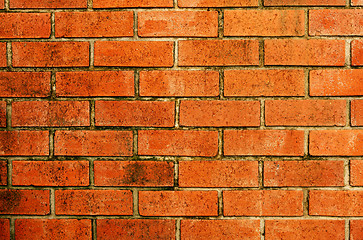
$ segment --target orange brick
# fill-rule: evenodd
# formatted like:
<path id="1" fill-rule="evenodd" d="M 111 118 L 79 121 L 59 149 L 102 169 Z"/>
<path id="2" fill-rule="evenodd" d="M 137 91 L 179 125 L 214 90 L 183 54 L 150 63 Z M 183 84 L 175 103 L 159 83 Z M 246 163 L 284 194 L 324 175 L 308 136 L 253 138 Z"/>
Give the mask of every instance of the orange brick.
<path id="1" fill-rule="evenodd" d="M 0 13 L 0 22 L 3 22 L 0 26 L 0 38 L 49 38 L 51 33 L 51 24 L 50 17 L 51 17 L 50 13 Z"/>
<path id="2" fill-rule="evenodd" d="M 140 186 L 159 187 L 174 186 L 174 165 L 172 162 L 144 161 L 94 161 L 94 181 L 96 186 Z"/>
<path id="3" fill-rule="evenodd" d="M 224 35 L 227 36 L 303 36 L 305 31 L 305 25 L 304 23 L 305 19 L 304 10 L 226 10 L 224 13 Z"/>
<path id="4" fill-rule="evenodd" d="M 0 127 L 6 127 L 7 123 L 5 122 L 7 121 L 6 118 L 6 109 L 7 103 L 4 101 L 0 101 Z"/>
<path id="5" fill-rule="evenodd" d="M 363 126 L 363 100 L 352 100 L 351 103 L 351 122 L 352 126 Z"/>
<path id="6" fill-rule="evenodd" d="M 138 13 L 138 35 L 144 37 L 162 36 L 169 37 L 218 37 L 218 11 L 148 11 Z"/>
<path id="7" fill-rule="evenodd" d="M 267 126 L 344 126 L 346 122 L 346 100 L 267 100 L 265 103 L 265 122 Z"/>
<path id="8" fill-rule="evenodd" d="M 8 219 L 0 219 L 0 238 L 3 239 L 11 239 L 10 236 L 10 220 Z"/>
<path id="9" fill-rule="evenodd" d="M 352 66 L 363 66 L 363 41 L 361 40 L 353 40 L 351 44 L 352 52 L 352 58 L 351 62 Z"/>
<path id="10" fill-rule="evenodd" d="M 171 101 L 101 101 L 96 101 L 95 108 L 95 119 L 97 126 L 138 126 L 161 127 L 174 127 L 175 110 L 175 102 Z"/>
<path id="11" fill-rule="evenodd" d="M 7 185 L 7 161 L 0 161 L 0 185 Z"/>
<path id="12" fill-rule="evenodd" d="M 65 0 L 11 0 L 10 3 L 10 8 L 62 8 L 87 8 L 87 0 L 71 0 L 73 1 Z"/>
<path id="13" fill-rule="evenodd" d="M 186 40 L 184 41 L 179 41 L 178 57 L 179 59 L 179 66 L 227 66 L 250 65 L 259 65 L 259 45 L 257 40 Z"/>
<path id="14" fill-rule="evenodd" d="M 350 163 L 350 184 L 353 186 L 363 186 L 363 160 L 351 160 Z"/>
<path id="15" fill-rule="evenodd" d="M 264 5 L 267 6 L 313 6 L 345 6 L 346 2 L 345 0 L 264 0 Z"/>
<path id="16" fill-rule="evenodd" d="M 83 240 L 92 240 L 92 227 L 90 219 L 15 219 L 15 238 L 20 240 L 37 239 L 63 239 L 68 240 L 72 239 Z"/>
<path id="17" fill-rule="evenodd" d="M 353 240 L 363 240 L 363 220 L 351 220 L 350 223 L 350 239 Z"/>
<path id="18" fill-rule="evenodd" d="M 4 9 L 4 4 L 5 2 L 4 1 L 0 1 L 0 9 Z M 9 238 L 10 238 L 10 237 L 9 236 Z"/>
<path id="19" fill-rule="evenodd" d="M 345 62 L 345 40 L 312 39 L 311 40 L 301 39 L 269 39 L 265 41 L 265 65 L 292 65 L 315 66 L 344 66 Z"/>
<path id="20" fill-rule="evenodd" d="M 140 130 L 138 133 L 138 155 L 154 155 L 187 156 L 207 156 L 209 157 L 216 156 L 218 151 L 218 131 L 204 131 L 182 130 Z"/>
<path id="21" fill-rule="evenodd" d="M 139 211 L 141 216 L 218 216 L 218 196 L 217 191 L 139 191 Z"/>
<path id="22" fill-rule="evenodd" d="M 16 67 L 78 67 L 89 66 L 89 42 L 12 42 L 13 62 L 13 66 Z"/>
<path id="23" fill-rule="evenodd" d="M 33 186 L 89 186 L 89 165 L 88 161 L 13 161 L 12 178 L 12 185 Z"/>
<path id="24" fill-rule="evenodd" d="M 219 96 L 219 73 L 216 71 L 141 71 L 139 75 L 139 81 L 140 95 L 143 96 L 168 97 L 166 96 L 185 97 L 210 96 Z M 196 78 L 199 81 L 195 81 Z"/>
<path id="25" fill-rule="evenodd" d="M 131 1 L 127 0 L 93 0 L 93 8 L 125 8 L 152 7 L 173 7 L 173 0 L 152 0 L 154 1 L 146 0 Z"/>
<path id="26" fill-rule="evenodd" d="M 344 186 L 344 161 L 307 161 L 264 161 L 264 186 L 273 187 L 296 186 L 306 187 L 313 186 Z"/>
<path id="27" fill-rule="evenodd" d="M 114 96 L 114 97 L 125 96 L 134 96 L 134 71 L 94 71 L 90 72 L 56 72 L 56 92 L 57 96 L 89 97 Z"/>
<path id="28" fill-rule="evenodd" d="M 212 126 L 216 127 L 223 126 L 260 126 L 260 101 L 181 101 L 180 106 L 180 125 L 185 126 Z"/>
<path id="29" fill-rule="evenodd" d="M 303 191 L 268 190 L 246 190 L 244 191 L 223 191 L 224 216 L 303 216 Z"/>
<path id="30" fill-rule="evenodd" d="M 322 130 L 320 131 L 311 131 L 309 139 L 310 142 L 309 147 L 309 153 L 314 156 L 359 156 L 363 155 L 363 131 L 359 130 Z"/>
<path id="31" fill-rule="evenodd" d="M 57 215 L 133 215 L 133 207 L 132 200 L 133 202 L 132 192 L 128 190 L 55 190 L 55 211 Z"/>
<path id="32" fill-rule="evenodd" d="M 94 62 L 95 66 L 117 66 L 140 67 L 169 67 L 173 66 L 173 47 L 174 43 L 169 41 L 99 41 L 95 43 L 95 57 Z"/>
<path id="33" fill-rule="evenodd" d="M 179 161 L 179 186 L 182 187 L 258 187 L 258 161 L 224 161 Z"/>
<path id="34" fill-rule="evenodd" d="M 351 5 L 354 6 L 363 6 L 363 0 L 351 0 Z"/>
<path id="35" fill-rule="evenodd" d="M 224 155 L 258 155 L 281 156 L 304 156 L 304 132 L 295 130 L 224 130 Z"/>
<path id="36" fill-rule="evenodd" d="M 178 2 L 178 6 L 181 7 L 243 7 L 254 6 L 258 6 L 258 0 L 197 0 L 199 1 L 191 0 L 179 0 Z"/>
<path id="37" fill-rule="evenodd" d="M 133 12 L 129 11 L 120 11 L 116 12 L 55 12 L 55 36 L 58 37 L 118 37 L 133 36 Z"/>
<path id="38" fill-rule="evenodd" d="M 363 191 L 343 190 L 344 191 L 332 190 L 311 190 L 309 193 L 309 215 L 330 216 L 363 216 Z"/>
<path id="39" fill-rule="evenodd" d="M 7 57 L 6 50 L 7 52 L 6 47 L 7 49 L 6 44 L 5 42 L 4 42 L 0 42 L 0 67 L 7 67 Z"/>
<path id="40" fill-rule="evenodd" d="M 20 102 L 12 102 L 12 126 L 90 126 L 90 121 L 89 112 L 90 110 L 88 101 L 24 101 Z"/>

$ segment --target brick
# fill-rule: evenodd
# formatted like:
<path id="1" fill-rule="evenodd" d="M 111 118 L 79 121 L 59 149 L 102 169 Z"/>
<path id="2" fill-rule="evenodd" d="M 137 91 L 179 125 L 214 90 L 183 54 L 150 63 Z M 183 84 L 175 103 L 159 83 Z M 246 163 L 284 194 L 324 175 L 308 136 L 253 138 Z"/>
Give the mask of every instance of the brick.
<path id="1" fill-rule="evenodd" d="M 350 184 L 353 186 L 363 186 L 363 160 L 351 160 L 350 163 Z"/>
<path id="2" fill-rule="evenodd" d="M 154 155 L 187 156 L 204 156 L 209 157 L 216 156 L 218 151 L 218 131 L 204 131 L 182 130 L 139 130 L 138 133 L 138 155 Z"/>
<path id="3" fill-rule="evenodd" d="M 224 130 L 224 155 L 257 155 L 280 156 L 304 156 L 304 132 L 295 130 Z"/>
<path id="4" fill-rule="evenodd" d="M 96 186 L 132 186 L 155 187 L 165 187 L 174 185 L 174 165 L 172 162 L 156 161 L 94 161 L 94 181 Z"/>
<path id="5" fill-rule="evenodd" d="M 352 57 L 351 62 L 352 66 L 363 66 L 363 41 L 361 40 L 353 40 L 351 44 Z"/>
<path id="6" fill-rule="evenodd" d="M 265 239 L 294 239 L 298 240 L 309 239 L 318 239 L 325 240 L 323 239 L 339 240 L 345 238 L 345 220 L 296 220 L 288 219 L 290 220 L 265 220 Z"/>
<path id="7" fill-rule="evenodd" d="M 37 186 L 89 186 L 89 165 L 88 161 L 13 161 L 12 178 L 12 184 L 15 185 L 28 186 L 26 185 Z"/>
<path id="8" fill-rule="evenodd" d="M 140 96 L 169 97 L 187 97 L 210 96 L 219 96 L 219 73 L 216 71 L 141 71 L 139 75 L 139 86 Z"/>
<path id="9" fill-rule="evenodd" d="M 363 0 L 351 0 L 351 5 L 354 6 L 363 6 Z"/>
<path id="10" fill-rule="evenodd" d="M 6 118 L 6 109 L 7 103 L 4 101 L 0 101 L 0 127 L 6 127 L 7 123 L 5 122 L 7 121 Z"/>
<path id="11" fill-rule="evenodd" d="M 352 126 L 363 126 L 363 100 L 352 100 L 351 103 L 351 122 Z"/>
<path id="12" fill-rule="evenodd" d="M 359 130 L 322 130 L 320 131 L 310 131 L 309 144 L 309 153 L 314 156 L 359 156 L 363 155 L 363 131 Z"/>
<path id="13" fill-rule="evenodd" d="M 345 0 L 264 0 L 264 5 L 267 6 L 345 6 L 346 2 Z"/>
<path id="14" fill-rule="evenodd" d="M 97 219 L 97 239 L 104 240 L 111 240 L 115 239 L 124 240 L 132 240 L 136 239 L 141 240 L 171 240 L 175 238 L 175 220 L 165 219 L 167 220 L 151 219 Z"/>
<path id="15" fill-rule="evenodd" d="M 132 156 L 133 140 L 132 131 L 115 131 L 107 130 L 105 131 L 56 131 L 54 139 L 54 147 L 55 145 L 54 153 L 55 155 L 74 156 Z"/>
<path id="16" fill-rule="evenodd" d="M 3 239 L 11 239 L 10 236 L 10 220 L 8 219 L 0 219 L 0 238 Z"/>
<path id="17" fill-rule="evenodd" d="M 247 239 L 256 240 L 260 239 L 260 220 L 181 220 L 181 236 L 183 240 L 205 239 L 216 240 L 243 239 Z"/>
<path id="18" fill-rule="evenodd" d="M 361 22 L 363 22 L 363 10 L 359 9 L 336 9 L 332 10 L 326 9 L 320 9 L 318 10 L 309 10 L 309 35 L 315 36 L 318 35 L 331 35 L 335 36 L 346 35 L 363 35 L 363 30 Z"/>
<path id="19" fill-rule="evenodd" d="M 218 216 L 218 196 L 217 191 L 139 191 L 139 212 L 141 216 Z"/>
<path id="20" fill-rule="evenodd" d="M 269 190 L 246 190 L 244 191 L 223 191 L 224 216 L 303 216 L 303 191 Z"/>
<path id="21" fill-rule="evenodd" d="M 154 1 L 144 0 L 133 1 L 125 0 L 94 0 L 93 3 L 93 8 L 125 8 L 154 7 L 173 7 L 173 0 L 152 0 Z"/>
<path id="22" fill-rule="evenodd" d="M 179 66 L 227 66 L 250 65 L 259 65 L 259 45 L 257 40 L 186 40 L 184 41 L 179 41 L 178 58 Z"/>
<path id="23" fill-rule="evenodd" d="M 7 161 L 0 161 L 0 185 L 7 185 Z"/>
<path id="24" fill-rule="evenodd" d="M 265 124 L 268 126 L 344 126 L 346 122 L 346 100 L 267 100 L 265 103 Z"/>
<path id="25" fill-rule="evenodd" d="M 117 12 L 55 12 L 55 36 L 58 37 L 127 37 L 125 36 L 133 37 L 133 11 L 119 11 Z"/>
<path id="26" fill-rule="evenodd" d="M 134 71 L 92 71 L 90 72 L 56 72 L 56 95 L 59 96 L 86 97 L 97 97 L 108 96 L 112 97 L 127 96 L 134 96 Z"/>
<path id="27" fill-rule="evenodd" d="M 344 66 L 345 62 L 345 40 L 313 39 L 309 40 L 303 39 L 269 39 L 265 41 L 265 65 L 292 65 L 315 66 Z"/>
<path id="28" fill-rule="evenodd" d="M 132 192 L 128 190 L 55 190 L 55 211 L 57 215 L 133 215 L 133 202 Z"/>
<path id="29" fill-rule="evenodd" d="M 92 240 L 92 227 L 90 219 L 15 219 L 15 238 L 20 240 L 37 239 L 62 239 L 69 240 L 73 239 L 86 240 Z"/>
<path id="30" fill-rule="evenodd" d="M 344 191 L 332 190 L 310 190 L 309 193 L 309 215 L 330 216 L 363 216 L 363 191 L 343 190 Z"/>
<path id="31" fill-rule="evenodd" d="M 95 53 L 94 66 L 113 66 L 136 67 L 169 67 L 173 66 L 173 47 L 174 43 L 169 41 L 103 41 L 99 41 L 95 43 Z"/>
<path id="32" fill-rule="evenodd" d="M 218 11 L 147 11 L 138 13 L 138 35 L 144 37 L 153 37 L 157 36 L 172 37 L 218 37 Z"/>
<path id="33" fill-rule="evenodd" d="M 0 155 L 3 156 L 45 156 L 49 154 L 49 135 L 48 131 L 0 131 Z"/>
<path id="34" fill-rule="evenodd" d="M 254 6 L 258 6 L 258 0 L 201 0 L 197 1 L 193 0 L 179 0 L 178 2 L 178 6 L 181 7 L 243 7 Z"/>
<path id="35" fill-rule="evenodd" d="M 350 239 L 355 240 L 362 240 L 363 238 L 363 220 L 351 220 L 350 223 Z"/>
<path id="36" fill-rule="evenodd" d="M 50 190 L 18 190 L 0 189 L 0 214 L 23 215 L 46 215 L 50 213 Z"/>
<path id="37" fill-rule="evenodd" d="M 363 95 L 363 69 L 349 69 L 345 70 L 337 69 L 333 69 L 331 70 L 314 70 L 310 72 L 310 96 L 355 96 Z"/>
<path id="38" fill-rule="evenodd" d="M 303 36 L 305 31 L 305 15 L 304 10 L 226 10 L 224 13 L 224 36 Z"/>
<path id="39" fill-rule="evenodd" d="M 12 102 L 12 126 L 58 126 L 90 126 L 90 118 L 89 113 L 90 109 L 88 101 L 24 101 L 20 102 Z"/>
<path id="40" fill-rule="evenodd" d="M 171 101 L 101 101 L 96 101 L 95 106 L 95 121 L 97 126 L 137 126 L 160 127 L 174 127 L 175 111 L 175 102 Z"/>
<path id="41" fill-rule="evenodd" d="M 304 71 L 295 69 L 293 70 L 263 70 L 260 69 L 256 70 L 224 70 L 224 95 L 227 96 L 304 96 Z"/>
<path id="42" fill-rule="evenodd" d="M 258 161 L 224 161 L 179 161 L 179 186 L 182 187 L 259 187 L 258 178 Z"/>
<path id="43" fill-rule="evenodd" d="M 4 4 L 5 2 L 1 0 L 0 3 L 0 9 L 4 9 Z"/>
<path id="44" fill-rule="evenodd" d="M 0 42 L 0 67 L 7 67 L 7 57 L 6 50 L 7 46 L 6 48 L 6 43 L 4 42 Z"/>
<path id="45" fill-rule="evenodd" d="M 51 33 L 51 23 L 50 19 L 51 15 L 48 13 L 0 13 L 0 20 L 2 23 L 0 26 L 0 38 L 49 38 Z"/>
<path id="46" fill-rule="evenodd" d="M 300 187 L 319 186 L 344 186 L 344 161 L 303 161 L 264 161 L 264 186 L 271 187 L 300 186 Z"/>
<path id="47" fill-rule="evenodd" d="M 89 66 L 89 42 L 12 42 L 13 60 L 13 66 L 16 67 L 82 67 Z"/>
<path id="48" fill-rule="evenodd" d="M 87 8 L 87 0 L 71 0 L 73 1 L 65 0 L 11 0 L 10 3 L 10 8 L 36 8 L 34 9 L 41 8 Z"/>

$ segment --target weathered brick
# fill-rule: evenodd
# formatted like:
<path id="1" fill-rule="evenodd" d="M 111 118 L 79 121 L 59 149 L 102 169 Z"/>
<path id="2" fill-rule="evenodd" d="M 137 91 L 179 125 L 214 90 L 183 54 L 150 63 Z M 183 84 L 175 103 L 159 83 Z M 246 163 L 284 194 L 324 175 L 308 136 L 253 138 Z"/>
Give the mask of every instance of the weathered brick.
<path id="1" fill-rule="evenodd" d="M 191 0 L 179 0 L 178 2 L 178 6 L 181 7 L 241 7 L 258 6 L 258 0 L 197 0 L 199 1 Z"/>
<path id="2" fill-rule="evenodd" d="M 363 238 L 363 220 L 351 220 L 350 223 L 350 239 L 353 240 L 362 240 Z M 363 6 L 363 1 L 362 4 Z"/>
<path id="3" fill-rule="evenodd" d="M 0 42 L 0 67 L 7 67 L 7 60 L 6 47 L 6 43 L 4 42 Z"/>
<path id="4" fill-rule="evenodd" d="M 345 0 L 264 0 L 264 5 L 267 6 L 345 6 Z"/>
<path id="5" fill-rule="evenodd" d="M 352 126 L 363 126 L 363 100 L 352 100 L 351 103 L 351 122 Z"/>
<path id="6" fill-rule="evenodd" d="M 363 6 L 363 0 L 351 0 L 351 5 L 354 6 Z"/>
<path id="7" fill-rule="evenodd" d="M 350 163 L 350 184 L 353 186 L 363 186 L 363 159 L 361 160 L 351 160 Z"/>
<path id="8" fill-rule="evenodd" d="M 353 40 L 351 44 L 351 48 L 352 58 L 351 62 L 352 66 L 363 66 L 363 41 L 361 40 Z"/>
<path id="9" fill-rule="evenodd" d="M 71 0 L 73 1 L 65 0 L 11 0 L 10 3 L 10 8 L 36 8 L 34 9 L 41 8 L 87 8 L 87 0 Z"/>
<path id="10" fill-rule="evenodd" d="M 10 220 L 8 219 L 0 219 L 0 238 L 5 240 L 6 239 L 11 239 L 10 236 Z"/>
<path id="11" fill-rule="evenodd" d="M 7 103 L 4 101 L 0 101 L 0 127 L 6 127 L 7 123 L 5 122 L 7 121 L 6 118 L 6 109 Z"/>
<path id="12" fill-rule="evenodd" d="M 7 185 L 7 161 L 0 161 L 0 185 Z"/>
<path id="13" fill-rule="evenodd" d="M 125 8 L 152 7 L 173 7 L 173 0 L 152 0 L 154 1 L 146 0 L 131 1 L 127 0 L 93 0 L 93 8 Z"/>

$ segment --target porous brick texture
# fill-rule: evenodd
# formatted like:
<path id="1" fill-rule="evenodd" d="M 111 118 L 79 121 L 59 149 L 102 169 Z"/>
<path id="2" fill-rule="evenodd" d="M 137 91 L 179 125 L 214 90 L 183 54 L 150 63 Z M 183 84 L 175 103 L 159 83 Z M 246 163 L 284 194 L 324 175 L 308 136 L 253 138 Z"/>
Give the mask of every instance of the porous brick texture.
<path id="1" fill-rule="evenodd" d="M 0 240 L 47 239 L 84 240 L 363 240 L 363 0 L 0 0 Z"/>

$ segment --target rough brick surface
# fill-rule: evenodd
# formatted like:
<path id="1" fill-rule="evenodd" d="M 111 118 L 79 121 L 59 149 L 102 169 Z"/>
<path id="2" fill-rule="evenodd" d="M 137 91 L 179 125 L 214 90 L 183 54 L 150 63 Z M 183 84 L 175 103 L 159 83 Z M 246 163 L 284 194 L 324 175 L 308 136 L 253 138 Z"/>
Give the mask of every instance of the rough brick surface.
<path id="1" fill-rule="evenodd" d="M 351 61 L 353 66 L 362 66 L 363 64 L 363 41 L 361 40 L 353 40 L 351 45 L 352 53 L 351 51 L 352 57 Z"/>
<path id="2" fill-rule="evenodd" d="M 350 239 L 355 240 L 362 240 L 363 238 L 363 221 L 361 220 L 351 220 L 350 223 Z"/>
<path id="3" fill-rule="evenodd" d="M 65 0 L 11 0 L 10 3 L 10 8 L 29 8 L 33 9 L 42 8 L 86 8 L 87 6 L 87 0 L 71 0 L 73 1 Z"/>
<path id="4" fill-rule="evenodd" d="M 9 219 L 0 219 L 0 237 L 3 239 L 10 239 L 10 223 Z"/>
<path id="5" fill-rule="evenodd" d="M 6 43 L 4 42 L 0 42 L 0 67 L 7 67 L 7 60 L 6 47 Z"/>
<path id="6" fill-rule="evenodd" d="M 353 100 L 351 103 L 351 122 L 352 126 L 363 126 L 363 100 Z"/>
<path id="7" fill-rule="evenodd" d="M 264 0 L 265 7 L 266 6 L 345 6 L 346 3 L 345 0 Z"/>
<path id="8" fill-rule="evenodd" d="M 5 101 L 1 101 L 0 104 L 0 127 L 6 127 L 7 123 L 6 122 L 6 114 L 7 116 L 6 112 L 7 104 Z"/>
<path id="9" fill-rule="evenodd" d="M 351 2 L 352 6 L 363 6 L 363 1 L 361 0 L 352 0 Z"/>
<path id="10" fill-rule="evenodd" d="M 7 185 L 7 162 L 5 161 L 0 161 L 0 185 Z"/>
<path id="11" fill-rule="evenodd" d="M 197 1 L 193 0 L 179 0 L 178 2 L 178 6 L 181 7 L 241 7 L 258 6 L 258 0 L 201 0 Z"/>
<path id="12" fill-rule="evenodd" d="M 96 8 L 123 8 L 152 7 L 173 7 L 173 0 L 152 0 L 154 1 L 146 0 L 131 1 L 127 0 L 94 0 L 93 3 L 93 7 Z"/>
<path id="13" fill-rule="evenodd" d="M 350 184 L 354 186 L 363 186 L 363 160 L 351 160 L 350 163 Z"/>

